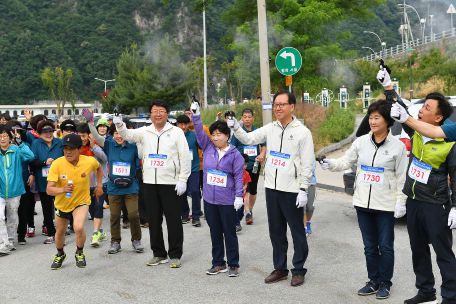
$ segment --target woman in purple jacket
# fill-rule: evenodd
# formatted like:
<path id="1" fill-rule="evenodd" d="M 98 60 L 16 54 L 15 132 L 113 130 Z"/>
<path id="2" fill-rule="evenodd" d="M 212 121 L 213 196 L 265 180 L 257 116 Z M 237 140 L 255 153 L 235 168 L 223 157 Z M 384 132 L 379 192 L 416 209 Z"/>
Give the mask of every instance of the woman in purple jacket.
<path id="1" fill-rule="evenodd" d="M 236 233 L 236 211 L 243 206 L 243 175 L 244 159 L 235 146 L 229 145 L 230 130 L 225 121 L 217 121 L 210 126 L 209 130 L 212 136 L 211 140 L 203 129 L 198 103 L 193 103 L 191 107 L 193 113 L 192 118 L 197 138 L 198 143 L 203 152 L 203 195 L 205 216 L 210 229 L 212 244 L 212 268 L 206 271 L 207 274 L 212 275 L 229 271 L 229 276 L 234 277 L 238 276 L 239 258 L 239 250 L 238 241 Z M 229 270 L 226 267 L 223 239 L 225 240 L 226 253 Z"/>

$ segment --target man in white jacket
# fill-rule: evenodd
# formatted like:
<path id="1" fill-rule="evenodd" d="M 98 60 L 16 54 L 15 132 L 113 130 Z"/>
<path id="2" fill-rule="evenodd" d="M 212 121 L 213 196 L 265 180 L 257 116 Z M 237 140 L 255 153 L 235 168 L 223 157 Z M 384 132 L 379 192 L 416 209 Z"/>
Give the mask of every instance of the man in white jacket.
<path id="1" fill-rule="evenodd" d="M 147 127 L 128 130 L 122 120 L 121 116 L 115 116 L 113 120 L 119 133 L 123 139 L 141 144 L 142 150 L 143 172 L 145 188 L 146 208 L 149 226 L 151 248 L 155 257 L 146 264 L 153 267 L 168 262 L 168 255 L 171 260 L 170 268 L 179 268 L 181 263 L 183 240 L 183 231 L 181 219 L 182 209 L 182 200 L 181 196 L 186 191 L 188 178 L 191 172 L 191 159 L 187 142 L 183 131 L 167 122 L 169 111 L 169 106 L 164 100 L 153 100 L 149 105 L 150 116 L 153 123 Z M 164 242 L 162 229 L 163 213 L 166 218 L 168 233 L 169 248 L 167 253 Z"/>
<path id="2" fill-rule="evenodd" d="M 286 233 L 288 224 L 290 228 L 293 240 L 294 250 L 291 286 L 301 286 L 304 282 L 304 277 L 307 271 L 304 267 L 308 254 L 308 247 L 303 220 L 303 207 L 307 202 L 307 190 L 310 183 L 314 158 L 314 147 L 311 132 L 292 115 L 296 102 L 295 96 L 287 91 L 281 91 L 274 96 L 273 110 L 277 120 L 254 131 L 247 133 L 241 128 L 235 118 L 228 119 L 228 125 L 235 130 L 234 136 L 245 145 L 255 145 L 266 142 L 268 143 L 266 156 L 265 173 L 266 203 L 268 216 L 269 232 L 273 248 L 273 255 L 274 271 L 265 279 L 265 283 L 273 283 L 286 279 L 288 275 L 287 258 L 288 243 Z"/>

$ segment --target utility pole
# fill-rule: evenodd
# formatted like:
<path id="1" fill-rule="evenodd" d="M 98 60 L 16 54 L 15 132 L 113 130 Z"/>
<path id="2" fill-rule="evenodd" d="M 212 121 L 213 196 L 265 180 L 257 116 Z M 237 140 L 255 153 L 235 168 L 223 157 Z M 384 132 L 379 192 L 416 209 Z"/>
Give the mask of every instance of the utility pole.
<path id="1" fill-rule="evenodd" d="M 261 87 L 262 96 L 263 112 L 263 126 L 272 122 L 272 106 L 265 108 L 265 104 L 271 104 L 270 78 L 269 55 L 268 40 L 267 17 L 266 0 L 257 0 L 258 14 L 259 47 L 260 59 Z"/>
<path id="2" fill-rule="evenodd" d="M 208 107 L 207 102 L 207 69 L 206 50 L 206 31 L 205 12 L 205 7 L 204 5 L 203 12 L 203 31 L 204 57 L 204 108 L 206 108 Z"/>

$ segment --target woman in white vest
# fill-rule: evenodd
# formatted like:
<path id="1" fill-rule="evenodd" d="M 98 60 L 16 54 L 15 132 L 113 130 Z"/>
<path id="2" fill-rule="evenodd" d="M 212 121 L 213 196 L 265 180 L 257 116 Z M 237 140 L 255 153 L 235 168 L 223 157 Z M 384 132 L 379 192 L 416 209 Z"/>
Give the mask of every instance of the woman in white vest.
<path id="1" fill-rule="evenodd" d="M 378 100 L 370 105 L 368 109 L 370 133 L 356 139 L 344 156 L 338 159 L 324 159 L 321 165 L 322 169 L 328 169 L 333 172 L 347 170 L 356 163 L 357 169 L 353 201 L 357 214 L 359 226 L 362 234 L 369 282 L 357 292 L 361 296 L 376 294 L 377 299 L 389 298 L 394 266 L 394 233 L 395 217 L 400 217 L 404 214 L 395 214 L 395 205 L 405 203 L 406 197 L 402 192 L 405 181 L 408 162 L 405 145 L 390 133 L 389 129 L 395 122 L 390 116 L 391 105 L 384 100 Z"/>

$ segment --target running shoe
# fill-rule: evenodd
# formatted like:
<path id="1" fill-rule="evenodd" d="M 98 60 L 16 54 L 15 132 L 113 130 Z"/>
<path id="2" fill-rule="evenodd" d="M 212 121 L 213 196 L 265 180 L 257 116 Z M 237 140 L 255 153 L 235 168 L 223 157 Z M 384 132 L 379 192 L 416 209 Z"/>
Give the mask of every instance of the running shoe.
<path id="1" fill-rule="evenodd" d="M 418 293 L 415 297 L 408 299 L 404 301 L 404 304 L 418 304 L 422 303 L 435 304 L 439 304 L 435 295 L 431 296 L 423 296 L 419 294 Z"/>
<path id="2" fill-rule="evenodd" d="M 18 237 L 18 244 L 21 245 L 25 245 L 26 243 L 25 237 Z"/>
<path id="3" fill-rule="evenodd" d="M 216 275 L 220 273 L 224 273 L 228 271 L 228 268 L 227 270 L 226 265 L 222 266 L 212 266 L 212 268 L 207 270 L 206 273 L 206 274 L 211 275 Z"/>
<path id="4" fill-rule="evenodd" d="M 86 267 L 86 263 L 85 256 L 84 252 L 80 252 L 82 253 L 76 253 L 75 256 L 76 263 L 76 267 L 80 268 L 84 268 Z"/>
<path id="5" fill-rule="evenodd" d="M 312 233 L 311 224 L 312 223 L 308 222 L 306 223 L 307 233 L 310 234 Z"/>
<path id="6" fill-rule="evenodd" d="M 130 224 L 131 225 L 129 221 L 125 221 L 122 226 L 123 229 L 127 229 L 130 228 Z"/>
<path id="7" fill-rule="evenodd" d="M 106 204 L 104 207 L 104 209 L 109 209 L 109 204 Z"/>
<path id="8" fill-rule="evenodd" d="M 171 259 L 170 262 L 170 268 L 179 268 L 181 267 L 181 263 L 180 259 Z"/>
<path id="9" fill-rule="evenodd" d="M 187 217 L 182 217 L 182 224 L 186 224 L 190 222 L 190 219 Z"/>
<path id="10" fill-rule="evenodd" d="M 235 277 L 239 276 L 238 267 L 232 266 L 230 266 L 229 273 L 229 277 Z"/>
<path id="11" fill-rule="evenodd" d="M 42 226 L 42 235 L 48 235 L 47 228 L 44 226 Z"/>
<path id="12" fill-rule="evenodd" d="M 53 236 L 46 238 L 44 242 L 44 244 L 50 244 L 55 243 L 55 237 Z"/>
<path id="13" fill-rule="evenodd" d="M 16 249 L 15 245 L 14 247 L 14 242 L 15 241 L 9 240 L 9 245 L 8 243 L 7 248 L 11 251 L 17 250 Z"/>
<path id="14" fill-rule="evenodd" d="M 380 285 L 378 290 L 376 294 L 376 298 L 379 299 L 385 299 L 389 297 L 390 295 L 390 287 L 388 287 L 383 281 Z"/>
<path id="15" fill-rule="evenodd" d="M 160 264 L 168 263 L 168 259 L 165 257 L 154 257 L 151 261 L 147 262 L 147 265 L 150 266 L 156 266 Z"/>
<path id="16" fill-rule="evenodd" d="M 96 247 L 100 246 L 99 245 L 99 232 L 98 234 L 92 235 L 92 236 L 90 240 L 90 245 Z"/>
<path id="17" fill-rule="evenodd" d="M 372 282 L 374 281 L 370 281 L 366 283 L 366 284 L 363 288 L 358 291 L 358 295 L 360 295 L 364 296 L 373 294 L 377 292 L 379 288 L 379 284 Z"/>
<path id="18" fill-rule="evenodd" d="M 35 235 L 35 228 L 31 227 L 29 227 L 27 231 L 27 232 L 26 236 L 29 237 L 34 237 Z"/>
<path id="19" fill-rule="evenodd" d="M 62 265 L 64 261 L 65 261 L 67 257 L 65 253 L 64 253 L 60 255 L 54 255 L 54 259 L 52 264 L 51 266 L 51 270 L 57 270 L 62 268 Z"/>
<path id="20" fill-rule="evenodd" d="M 104 233 L 99 232 L 98 235 L 99 241 L 103 241 L 107 240 L 107 234 L 103 232 Z"/>
<path id="21" fill-rule="evenodd" d="M 37 215 L 36 209 L 34 209 L 34 215 Z"/>
<path id="22" fill-rule="evenodd" d="M 139 225 L 143 228 L 148 228 L 149 226 L 149 224 L 147 223 L 142 223 Z"/>
<path id="23" fill-rule="evenodd" d="M 66 231 L 66 235 L 70 235 L 70 227 L 68 226 Z"/>
<path id="24" fill-rule="evenodd" d="M 242 230 L 242 226 L 239 224 L 237 225 L 236 226 L 236 232 L 240 232 Z"/>
<path id="25" fill-rule="evenodd" d="M 201 227 L 201 223 L 199 219 L 192 219 L 192 226 L 199 227 Z"/>
<path id="26" fill-rule="evenodd" d="M 122 249 L 119 243 L 114 241 L 115 242 L 112 242 L 109 250 L 108 251 L 109 254 L 114 254 L 119 252 L 123 250 Z"/>
<path id="27" fill-rule="evenodd" d="M 137 252 L 144 252 L 144 248 L 145 249 L 143 245 L 142 245 L 140 240 L 134 240 L 132 243 L 132 248 Z"/>
<path id="28" fill-rule="evenodd" d="M 3 245 L 0 245 L 0 256 L 9 255 L 10 253 L 10 252 L 9 248 L 5 245 L 1 244 Z"/>
<path id="29" fill-rule="evenodd" d="M 251 213 L 247 213 L 246 216 L 246 224 L 251 225 L 249 224 L 253 224 L 253 221 Z"/>

